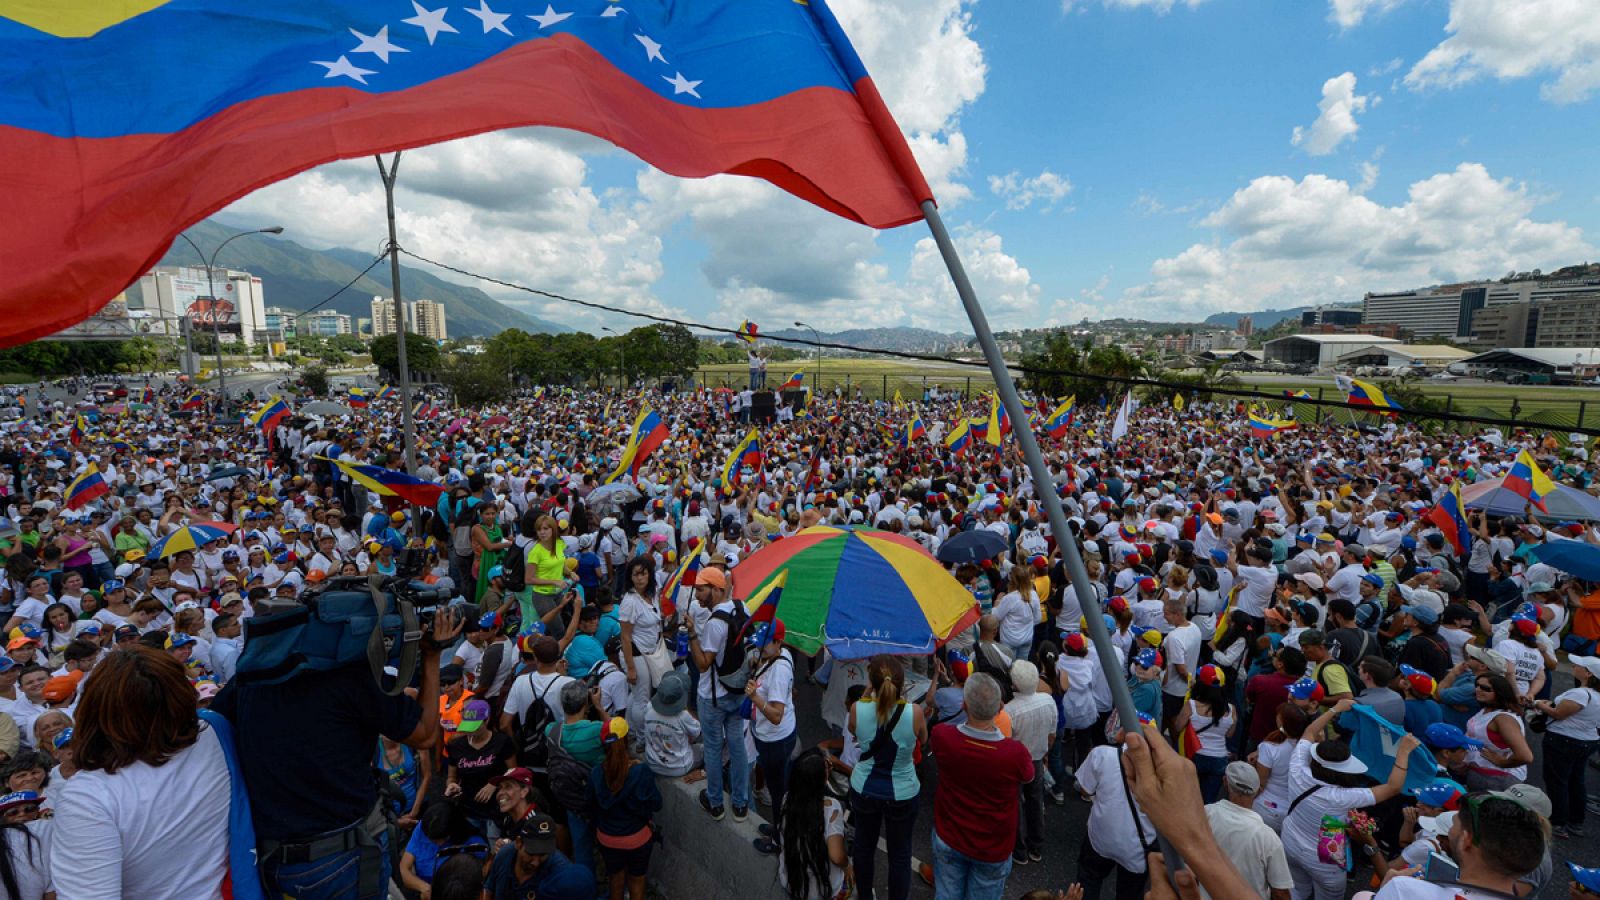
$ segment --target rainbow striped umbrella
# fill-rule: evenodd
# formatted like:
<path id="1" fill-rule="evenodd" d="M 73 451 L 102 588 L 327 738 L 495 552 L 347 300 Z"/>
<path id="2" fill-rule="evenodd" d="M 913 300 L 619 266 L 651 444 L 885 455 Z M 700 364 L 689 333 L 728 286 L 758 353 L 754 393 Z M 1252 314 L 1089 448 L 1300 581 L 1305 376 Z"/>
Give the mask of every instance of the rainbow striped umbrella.
<path id="1" fill-rule="evenodd" d="M 187 551 L 196 551 L 206 543 L 227 538 L 236 527 L 230 524 L 218 522 L 200 522 L 183 527 L 161 539 L 151 546 L 144 556 L 149 559 L 157 559 L 164 558 Z"/>
<path id="2" fill-rule="evenodd" d="M 825 645 L 837 659 L 860 659 L 878 654 L 917 655 L 930 653 L 953 634 L 973 624 L 981 614 L 971 594 L 914 540 L 884 531 L 818 526 L 782 539 L 751 555 L 733 570 L 733 595 L 746 603 L 783 569 L 789 572 L 776 616 L 785 623 L 787 644 L 809 655 Z"/>

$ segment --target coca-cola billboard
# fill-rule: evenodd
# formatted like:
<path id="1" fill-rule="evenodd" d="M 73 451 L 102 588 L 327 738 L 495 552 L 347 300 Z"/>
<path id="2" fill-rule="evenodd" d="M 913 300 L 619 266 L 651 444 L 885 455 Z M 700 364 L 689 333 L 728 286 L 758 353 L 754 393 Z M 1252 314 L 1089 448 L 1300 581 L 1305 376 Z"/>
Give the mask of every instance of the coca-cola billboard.
<path id="1" fill-rule="evenodd" d="M 237 309 L 234 303 L 228 300 L 205 297 L 196 297 L 189 307 L 188 314 L 192 327 L 200 330 L 238 333 L 240 327 L 237 317 Z"/>

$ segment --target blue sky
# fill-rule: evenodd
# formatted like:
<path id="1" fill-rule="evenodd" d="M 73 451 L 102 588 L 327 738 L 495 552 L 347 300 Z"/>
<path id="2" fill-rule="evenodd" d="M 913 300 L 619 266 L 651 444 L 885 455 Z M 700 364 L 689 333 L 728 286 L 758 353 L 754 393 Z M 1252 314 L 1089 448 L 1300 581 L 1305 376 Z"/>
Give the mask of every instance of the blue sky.
<path id="1" fill-rule="evenodd" d="M 1600 126 L 1600 19 L 1588 0 L 876 0 L 831 0 L 927 171 L 990 313 L 1000 326 L 1036 326 L 1123 315 L 1189 321 L 1213 312 L 1359 300 L 1363 292 L 1498 275 L 1592 259 L 1600 225 Z M 401 181 L 402 242 L 478 271 L 594 300 L 732 326 L 747 315 L 771 330 L 799 317 L 825 328 L 899 324 L 958 330 L 965 324 L 921 225 L 878 233 L 833 218 L 755 181 L 725 177 L 689 182 L 669 178 L 591 138 L 537 129 L 475 138 L 417 152 Z M 369 244 L 381 203 L 369 166 L 351 162 L 324 167 L 240 201 L 236 215 L 279 217 L 307 244 Z M 583 328 L 631 323 L 541 302 L 529 310 Z M 495 195 L 516 197 L 515 209 L 483 199 Z"/>

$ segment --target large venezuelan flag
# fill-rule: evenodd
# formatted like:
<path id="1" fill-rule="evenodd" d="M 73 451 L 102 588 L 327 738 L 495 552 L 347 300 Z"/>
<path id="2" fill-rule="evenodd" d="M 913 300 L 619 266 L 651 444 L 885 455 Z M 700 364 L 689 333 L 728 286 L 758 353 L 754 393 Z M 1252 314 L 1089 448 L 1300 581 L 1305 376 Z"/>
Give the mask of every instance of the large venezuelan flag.
<path id="1" fill-rule="evenodd" d="M 639 414 L 630 431 L 627 443 L 623 449 L 617 469 L 605 479 L 605 483 L 613 483 L 625 473 L 636 476 L 647 457 L 665 441 L 668 435 L 668 429 L 658 413 L 646 406 Z"/>
<path id="2" fill-rule="evenodd" d="M 7 274 L 0 296 L 0 344 L 17 345 L 86 318 L 158 261 L 177 232 L 258 188 L 323 163 L 520 126 L 547 125 L 584 131 L 614 143 L 668 173 L 694 178 L 729 172 L 761 178 L 832 212 L 879 229 L 920 219 L 919 203 L 933 198 L 906 142 L 825 0 L 536 0 L 481 0 L 475 7 L 436 0 L 5 0 L 0 3 L 0 147 L 0 270 Z"/>
<path id="3" fill-rule="evenodd" d="M 1441 495 L 1439 502 L 1427 513 L 1426 518 L 1438 527 L 1460 557 L 1467 555 L 1471 542 L 1471 532 L 1464 516 L 1465 506 L 1460 493 L 1460 479 L 1452 481 L 1448 491 Z"/>
<path id="4" fill-rule="evenodd" d="M 379 496 L 395 496 L 412 505 L 430 507 L 436 505 L 446 489 L 441 485 L 418 478 L 402 471 L 391 470 L 377 466 L 338 460 L 320 456 L 316 458 L 333 464 L 353 480 Z"/>
<path id="5" fill-rule="evenodd" d="M 1502 487 L 1526 498 L 1541 509 L 1545 509 L 1544 497 L 1554 491 L 1555 485 L 1539 466 L 1537 462 L 1527 450 L 1523 449 L 1518 455 L 1503 481 Z"/>

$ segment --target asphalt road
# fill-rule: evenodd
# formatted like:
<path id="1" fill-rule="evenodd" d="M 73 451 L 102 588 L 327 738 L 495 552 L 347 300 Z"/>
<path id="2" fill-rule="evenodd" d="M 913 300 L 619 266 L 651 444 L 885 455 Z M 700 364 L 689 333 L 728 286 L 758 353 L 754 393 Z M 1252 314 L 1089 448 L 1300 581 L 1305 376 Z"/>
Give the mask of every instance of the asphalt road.
<path id="1" fill-rule="evenodd" d="M 1006 900 L 1014 900 L 1035 889 L 1065 890 L 1074 880 L 1079 845 L 1085 839 L 1089 804 L 1071 791 L 1064 807 L 1045 802 L 1046 847 L 1043 861 L 1013 868 L 1005 893 Z M 1565 898 L 1570 877 L 1564 862 L 1570 860 L 1582 866 L 1600 866 L 1600 817 L 1591 815 L 1586 825 L 1589 837 L 1558 842 L 1551 848 L 1556 870 L 1551 881 L 1538 896 L 1544 898 Z M 803 681 L 797 687 L 796 706 L 801 749 L 812 746 L 833 735 L 821 716 L 821 689 Z M 916 825 L 914 857 L 921 862 L 931 860 L 932 799 L 937 777 L 931 766 L 925 766 L 926 776 Z M 1536 760 L 1529 766 L 1531 783 L 1543 786 L 1539 736 L 1531 735 Z M 932 899 L 934 892 L 916 877 L 912 878 L 912 897 Z M 1600 772 L 1590 770 L 1588 782 L 1591 797 L 1600 798 Z M 1558 674 L 1555 687 L 1557 693 L 1572 686 L 1570 675 Z M 886 897 L 886 882 L 881 861 L 877 877 L 879 897 Z M 1362 870 L 1361 885 L 1352 884 L 1349 894 L 1364 889 L 1371 870 Z M 1111 898 L 1113 885 L 1109 880 L 1103 887 L 1103 897 Z M 802 660 L 799 669 L 807 668 Z"/>

